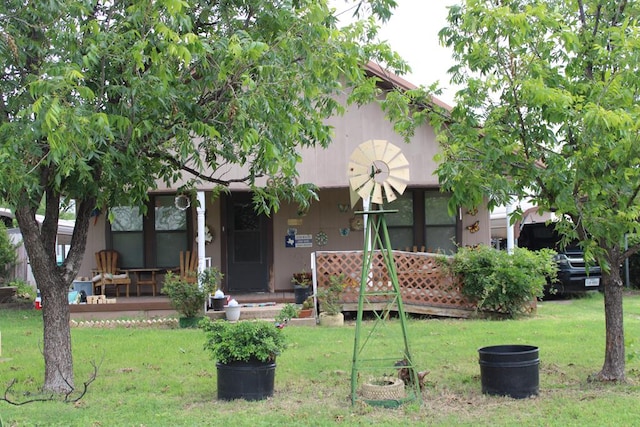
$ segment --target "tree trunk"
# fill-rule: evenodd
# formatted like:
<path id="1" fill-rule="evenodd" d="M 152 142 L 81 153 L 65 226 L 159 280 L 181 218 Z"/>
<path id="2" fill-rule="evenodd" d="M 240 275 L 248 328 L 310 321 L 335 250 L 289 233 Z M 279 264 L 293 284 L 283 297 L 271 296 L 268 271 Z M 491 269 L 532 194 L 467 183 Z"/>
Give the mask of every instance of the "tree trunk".
<path id="1" fill-rule="evenodd" d="M 43 303 L 43 322 L 44 326 L 43 339 L 44 345 L 43 352 L 45 364 L 45 373 L 44 390 L 60 393 L 65 393 L 73 390 L 74 384 L 73 364 L 71 346 L 71 337 L 69 324 L 70 314 L 68 299 L 68 285 L 64 283 L 57 283 L 52 279 L 51 282 L 45 284 L 39 282 L 40 290 Z"/>
<path id="2" fill-rule="evenodd" d="M 611 263 L 611 272 L 603 272 L 602 278 L 604 286 L 605 318 L 606 326 L 606 339 L 605 360 L 601 371 L 596 375 L 596 379 L 603 381 L 625 381 L 625 352 L 623 318 L 623 285 L 619 269 L 615 267 L 620 263 Z"/>
<path id="3" fill-rule="evenodd" d="M 55 244 L 57 233 L 57 214 L 58 198 L 50 197 L 47 201 L 47 212 L 51 211 L 55 221 L 46 218 L 41 229 L 35 217 L 35 210 L 31 209 L 27 203 L 17 208 L 15 212 L 36 283 L 41 293 L 43 305 L 43 349 L 45 365 L 45 377 L 43 391 L 58 393 L 68 393 L 74 389 L 74 381 L 70 325 L 70 312 L 68 302 L 68 289 L 80 266 L 86 245 L 86 240 L 90 215 L 96 200 L 92 198 L 77 202 L 76 220 L 69 252 L 61 267 L 56 263 Z M 51 208 L 49 204 L 53 205 L 56 209 Z"/>

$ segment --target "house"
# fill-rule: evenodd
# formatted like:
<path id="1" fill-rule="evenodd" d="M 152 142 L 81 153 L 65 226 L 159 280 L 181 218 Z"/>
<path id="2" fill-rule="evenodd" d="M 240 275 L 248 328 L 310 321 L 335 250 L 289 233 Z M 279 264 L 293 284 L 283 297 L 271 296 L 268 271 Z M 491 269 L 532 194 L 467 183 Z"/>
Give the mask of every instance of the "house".
<path id="1" fill-rule="evenodd" d="M 327 148 L 306 148 L 301 151 L 303 160 L 299 167 L 299 182 L 311 182 L 319 187 L 319 201 L 313 203 L 308 210 L 301 212 L 296 205 L 282 205 L 278 212 L 268 217 L 254 213 L 250 195 L 242 185 L 231 186 L 230 192 L 212 201 L 212 187 L 203 186 L 197 189 L 200 195 L 204 195 L 204 210 L 198 211 L 195 201 L 179 195 L 171 188 L 159 188 L 151 193 L 146 218 L 134 207 L 112 207 L 115 221 L 109 225 L 104 211 L 91 222 L 85 256 L 79 275 L 89 277 L 95 265 L 94 252 L 110 247 L 120 252 L 120 268 L 172 269 L 178 265 L 180 251 L 195 250 L 199 214 L 211 238 L 204 245 L 204 257 L 225 274 L 223 288 L 226 294 L 284 292 L 293 289 L 292 274 L 310 268 L 310 254 L 319 250 L 362 250 L 364 238 L 360 218 L 353 212 L 363 207 L 351 208 L 347 172 L 349 156 L 357 146 L 367 140 L 386 140 L 400 147 L 410 164 L 410 183 L 403 195 L 386 207 L 400 211 L 386 216 L 393 248 L 450 253 L 459 245 L 489 244 L 491 238 L 489 213 L 484 209 L 472 212 L 462 209 L 454 217 L 447 214 L 448 195 L 440 193 L 433 158 L 439 148 L 433 129 L 426 125 L 417 130 L 410 144 L 405 144 L 386 119 L 378 105 L 350 106 L 344 116 L 329 119 L 335 131 L 333 143 Z M 408 89 L 416 86 L 374 65 L 368 65 L 367 71 L 381 78 L 383 84 L 395 84 Z M 444 104 L 434 98 L 435 103 Z"/>
<path id="2" fill-rule="evenodd" d="M 17 256 L 16 263 L 10 276 L 13 279 L 21 280 L 35 287 L 36 285 L 31 269 L 26 250 L 23 243 L 22 235 L 19 228 L 13 226 L 13 221 L 15 217 L 12 211 L 6 208 L 0 208 L 0 220 L 4 223 L 7 228 L 7 232 L 12 243 L 17 246 L 16 250 Z M 59 264 L 63 261 L 69 249 L 74 226 L 74 220 L 58 220 L 58 232 L 56 242 L 56 256 Z M 36 215 L 37 222 L 42 223 L 44 217 L 40 215 Z"/>

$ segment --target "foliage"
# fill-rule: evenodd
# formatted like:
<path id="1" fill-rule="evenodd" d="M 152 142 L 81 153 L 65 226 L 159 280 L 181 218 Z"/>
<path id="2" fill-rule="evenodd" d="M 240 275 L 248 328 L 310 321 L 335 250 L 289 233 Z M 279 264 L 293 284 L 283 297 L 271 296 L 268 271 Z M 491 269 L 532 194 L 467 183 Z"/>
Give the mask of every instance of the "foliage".
<path id="1" fill-rule="evenodd" d="M 14 209 L 38 287 L 48 302 L 42 312 L 49 323 L 44 336 L 46 391 L 66 392 L 74 383 L 69 329 L 64 320 L 69 312 L 64 293 L 81 267 L 92 212 L 116 206 L 144 206 L 148 191 L 162 184 L 184 183 L 184 192 L 197 183 L 207 182 L 219 193 L 233 183 L 244 183 L 253 191 L 255 209 L 266 212 L 278 209 L 283 199 L 306 206 L 316 195 L 312 184 L 295 183 L 301 148 L 328 145 L 333 135 L 325 119 L 342 113 L 346 106 L 337 100 L 346 93 L 347 103 L 386 102 L 383 91 L 396 95 L 385 109 L 390 117 L 401 120 L 411 99 L 396 88 L 384 90 L 361 67 L 372 60 L 393 71 L 403 73 L 409 68 L 386 42 L 377 41 L 378 22 L 388 20 L 396 2 L 385 0 L 357 0 L 353 22 L 339 29 L 336 9 L 329 8 L 328 1 L 206 0 L 145 0 L 94 2 L 71 0 L 32 2 L 9 0 L 0 3 L 0 166 L 0 198 Z M 60 206 L 67 200 L 76 200 L 76 218 L 72 244 L 63 265 L 55 265 L 55 242 Z M 34 216 L 43 199 L 45 218 L 40 227 Z M 412 132 L 410 124 L 402 127 L 406 136 Z M 264 177 L 270 177 L 268 186 L 258 185 Z M 228 173 L 237 164 L 242 172 Z"/>
<path id="2" fill-rule="evenodd" d="M 542 297 L 545 285 L 554 281 L 556 276 L 557 266 L 553 260 L 554 251 L 547 249 L 532 251 L 522 248 L 515 248 L 512 254 L 483 245 L 472 248 L 460 248 L 453 258 L 451 268 L 454 273 L 461 276 L 463 284 L 462 293 L 477 302 L 477 309 L 482 310 L 504 312 L 511 316 L 516 316 L 524 312 L 524 308 L 537 297 Z"/>
<path id="3" fill-rule="evenodd" d="M 16 252 L 17 246 L 11 242 L 6 227 L 2 221 L 0 221 L 0 285 L 7 279 L 17 259 L 17 254 Z"/>
<path id="4" fill-rule="evenodd" d="M 215 291 L 218 288 L 222 275 L 216 268 L 210 268 L 203 271 L 201 275 L 202 279 L 200 285 L 196 282 L 190 282 L 171 272 L 166 273 L 163 286 L 161 291 L 169 297 L 172 307 L 184 317 L 196 317 L 202 314 L 204 309 L 204 305 L 210 293 Z"/>
<path id="5" fill-rule="evenodd" d="M 565 242 L 576 240 L 582 244 L 587 261 L 596 260 L 603 270 L 602 280 L 607 301 L 605 305 L 607 356 L 599 378 L 605 380 L 624 380 L 624 339 L 622 321 L 622 285 L 618 268 L 628 256 L 640 250 L 639 244 L 623 249 L 624 235 L 640 231 L 640 171 L 638 167 L 640 122 L 637 95 L 640 91 L 640 72 L 637 54 L 640 44 L 640 3 L 624 1 L 510 0 L 498 2 L 469 0 L 450 8 L 447 27 L 440 31 L 441 42 L 452 49 L 456 65 L 450 70 L 452 81 L 464 87 L 456 94 L 456 106 L 445 114 L 441 111 L 432 115 L 432 122 L 438 129 L 441 151 L 437 173 L 444 189 L 453 193 L 449 207 L 452 212 L 460 206 L 479 206 L 487 197 L 490 208 L 520 199 L 529 201 L 544 211 L 554 211 L 559 219 L 557 227 Z"/>
<path id="6" fill-rule="evenodd" d="M 328 314 L 337 314 L 342 312 L 341 295 L 348 283 L 347 275 L 343 273 L 342 274 L 329 276 L 329 286 L 319 290 L 317 295 L 322 310 Z"/>
<path id="7" fill-rule="evenodd" d="M 304 271 L 306 270 L 302 270 L 301 272 L 293 274 L 292 283 L 299 286 L 303 287 L 307 287 L 311 285 L 312 281 L 312 274 L 309 272 Z"/>
<path id="8" fill-rule="evenodd" d="M 286 303 L 280 311 L 275 317 L 275 321 L 282 324 L 287 322 L 293 318 L 297 318 L 299 314 L 299 310 L 296 305 L 291 303 Z"/>
<path id="9" fill-rule="evenodd" d="M 213 359 L 224 364 L 237 361 L 247 361 L 254 359 L 263 362 L 275 361 L 276 357 L 286 348 L 286 340 L 282 329 L 277 327 L 271 322 L 259 320 L 255 321 L 244 321 L 233 323 L 222 320 L 212 321 L 207 317 L 201 321 L 200 326 L 206 333 L 205 349 L 210 351 Z"/>
<path id="10" fill-rule="evenodd" d="M 307 297 L 303 303 L 302 305 L 302 309 L 310 309 L 314 308 L 314 296 L 312 295 L 308 297 Z"/>
<path id="11" fill-rule="evenodd" d="M 212 267 L 204 269 L 200 274 L 199 278 L 206 291 L 207 289 L 209 293 L 213 293 L 220 288 L 222 282 L 223 276 L 222 272 L 218 268 Z"/>
<path id="12" fill-rule="evenodd" d="M 21 279 L 17 279 L 10 282 L 8 286 L 15 286 L 17 289 L 16 296 L 19 300 L 27 302 L 33 302 L 36 297 L 36 290 L 30 285 Z"/>

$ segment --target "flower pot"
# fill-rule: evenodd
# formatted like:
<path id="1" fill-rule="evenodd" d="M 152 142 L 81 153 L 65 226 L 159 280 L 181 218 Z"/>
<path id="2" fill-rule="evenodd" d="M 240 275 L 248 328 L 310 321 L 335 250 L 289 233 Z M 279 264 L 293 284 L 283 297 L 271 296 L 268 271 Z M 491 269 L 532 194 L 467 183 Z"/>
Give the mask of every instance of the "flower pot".
<path id="1" fill-rule="evenodd" d="M 241 307 L 239 305 L 235 306 L 224 305 L 224 309 L 226 318 L 229 321 L 235 321 L 239 320 Z"/>
<path id="2" fill-rule="evenodd" d="M 212 307 L 213 311 L 223 311 L 226 300 L 226 298 L 212 298 Z"/>
<path id="3" fill-rule="evenodd" d="M 311 294 L 311 287 L 309 286 L 294 285 L 294 291 L 295 303 L 298 304 L 302 304 Z"/>
<path id="4" fill-rule="evenodd" d="M 309 308 L 310 309 L 301 309 L 298 314 L 298 318 L 308 318 L 312 316 L 313 314 L 313 309 Z"/>
<path id="5" fill-rule="evenodd" d="M 199 316 L 201 317 L 180 317 L 179 320 L 179 324 L 180 328 L 197 328 L 200 321 L 203 317 Z"/>
<path id="6" fill-rule="evenodd" d="M 331 314 L 325 312 L 321 312 L 319 316 L 319 324 L 322 326 L 327 326 L 331 327 L 342 326 L 344 325 L 344 317 L 343 313 Z"/>
<path id="7" fill-rule="evenodd" d="M 492 395 L 508 396 L 519 399 L 539 394 L 539 352 L 538 347 L 526 345 L 498 345 L 478 349 L 481 375 L 482 393 Z"/>
<path id="8" fill-rule="evenodd" d="M 225 400 L 243 399 L 248 400 L 263 400 L 273 395 L 276 362 L 262 362 L 250 360 L 246 362 L 216 363 L 217 371 L 217 391 L 218 399 Z"/>

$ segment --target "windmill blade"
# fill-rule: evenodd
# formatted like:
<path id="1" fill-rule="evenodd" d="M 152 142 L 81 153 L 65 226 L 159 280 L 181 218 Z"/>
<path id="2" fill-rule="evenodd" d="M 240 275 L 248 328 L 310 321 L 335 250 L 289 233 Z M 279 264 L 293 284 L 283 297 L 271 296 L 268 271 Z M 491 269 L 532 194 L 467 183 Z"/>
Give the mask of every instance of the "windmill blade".
<path id="1" fill-rule="evenodd" d="M 369 175 L 365 175 L 359 175 L 350 178 L 350 186 L 353 190 L 357 191 L 368 181 L 373 179 Z"/>
<path id="2" fill-rule="evenodd" d="M 351 186 L 349 190 L 350 198 L 350 202 L 352 210 L 354 207 L 355 209 L 355 207 L 357 203 L 360 198 L 359 194 L 358 194 Z"/>
<path id="3" fill-rule="evenodd" d="M 372 141 L 373 149 L 373 158 L 379 160 L 380 160 L 384 159 L 385 153 L 390 145 L 387 140 L 374 140 Z"/>
<path id="4" fill-rule="evenodd" d="M 388 202 L 390 203 L 397 199 L 397 197 L 394 191 L 387 181 L 386 180 L 383 184 L 385 196 Z"/>
<path id="5" fill-rule="evenodd" d="M 373 160 L 372 155 L 364 150 L 362 144 L 356 148 L 353 152 L 350 157 L 350 163 L 352 163 L 364 166 L 370 166 Z"/>
<path id="6" fill-rule="evenodd" d="M 410 171 L 409 167 L 405 167 L 401 168 L 397 168 L 389 171 L 389 176 L 398 180 L 404 181 L 408 183 L 410 180 Z"/>
<path id="7" fill-rule="evenodd" d="M 348 176 L 351 177 L 362 175 L 367 175 L 368 177 L 371 173 L 371 165 L 369 164 L 362 165 L 354 162 L 349 162 L 348 171 Z"/>
<path id="8" fill-rule="evenodd" d="M 387 162 L 386 162 L 390 170 L 392 170 L 409 166 L 409 162 L 408 161 L 404 155 L 400 155 Z"/>
<path id="9" fill-rule="evenodd" d="M 386 182 L 399 194 L 403 194 L 407 186 L 406 181 L 402 181 L 393 177 L 390 176 L 387 180 Z"/>
<path id="10" fill-rule="evenodd" d="M 401 149 L 396 146 L 392 144 L 387 144 L 386 150 L 385 150 L 384 154 L 380 157 L 378 158 L 380 159 L 386 163 L 387 163 L 391 162 L 394 158 L 400 154 L 401 154 Z"/>
<path id="11" fill-rule="evenodd" d="M 367 198 L 371 197 L 371 195 L 375 182 L 373 179 L 370 179 L 362 186 L 358 189 L 356 189 L 357 193 L 363 198 Z"/>
<path id="12" fill-rule="evenodd" d="M 382 187 L 379 183 L 375 183 L 374 185 L 372 197 L 371 199 L 373 203 L 380 204 L 381 206 L 384 202 L 384 200 L 382 196 Z"/>

